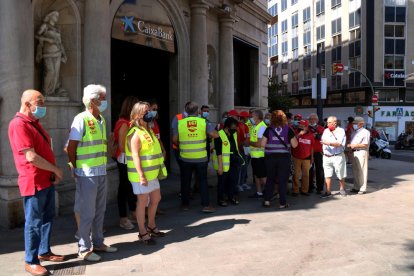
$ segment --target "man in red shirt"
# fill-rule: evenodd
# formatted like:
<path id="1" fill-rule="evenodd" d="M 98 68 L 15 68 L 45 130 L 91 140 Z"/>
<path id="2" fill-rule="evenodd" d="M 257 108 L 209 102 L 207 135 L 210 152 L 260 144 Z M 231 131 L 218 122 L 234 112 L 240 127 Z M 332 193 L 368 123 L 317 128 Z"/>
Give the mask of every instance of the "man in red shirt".
<path id="1" fill-rule="evenodd" d="M 51 139 L 47 133 L 40 124 L 38 120 L 46 115 L 46 111 L 43 95 L 39 92 L 34 90 L 27 90 L 22 94 L 20 110 L 12 120 L 9 125 L 8 133 L 15 164 L 18 174 L 18 183 L 21 195 L 23 197 L 25 214 L 25 227 L 24 231 L 25 247 L 25 270 L 34 275 L 48 275 L 47 269 L 40 265 L 40 261 L 50 261 L 59 262 L 64 260 L 63 256 L 53 254 L 50 248 L 50 239 L 53 220 L 55 213 L 55 190 L 54 185 L 58 183 L 63 177 L 63 173 L 61 169 L 57 167 L 51 145 Z"/>
<path id="2" fill-rule="evenodd" d="M 315 139 L 313 157 L 314 161 L 310 170 L 309 175 L 309 193 L 313 192 L 314 187 L 313 183 L 314 175 L 316 175 L 316 190 L 317 194 L 322 194 L 324 187 L 324 178 L 323 161 L 323 157 L 321 139 L 322 135 L 324 131 L 324 127 L 318 124 L 319 120 L 317 113 L 311 113 L 309 116 L 309 131 L 313 134 Z"/>
<path id="3" fill-rule="evenodd" d="M 309 172 L 310 166 L 313 162 L 314 135 L 308 131 L 309 122 L 305 120 L 298 121 L 298 128 L 296 131 L 296 136 L 298 141 L 298 145 L 296 148 L 292 148 L 292 153 L 294 166 L 293 187 L 293 191 L 292 196 L 298 196 L 299 192 L 299 179 L 301 175 L 302 182 L 300 194 L 308 196 L 309 182 Z"/>

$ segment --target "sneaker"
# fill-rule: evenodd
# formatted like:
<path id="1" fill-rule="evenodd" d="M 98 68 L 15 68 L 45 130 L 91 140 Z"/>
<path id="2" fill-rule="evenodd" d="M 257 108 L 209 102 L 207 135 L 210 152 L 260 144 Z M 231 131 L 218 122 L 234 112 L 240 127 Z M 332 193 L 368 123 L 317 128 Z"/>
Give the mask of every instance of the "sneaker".
<path id="1" fill-rule="evenodd" d="M 332 194 L 330 193 L 325 192 L 325 193 L 320 196 L 320 198 L 327 198 L 332 197 Z"/>
<path id="2" fill-rule="evenodd" d="M 205 206 L 201 211 L 204 213 L 214 213 L 216 210 L 214 207 L 210 206 Z"/>
<path id="3" fill-rule="evenodd" d="M 97 252 L 101 252 L 112 253 L 116 252 L 119 250 L 115 247 L 108 246 L 104 244 L 99 247 L 95 247 L 94 246 L 93 251 Z"/>
<path id="4" fill-rule="evenodd" d="M 84 260 L 93 262 L 97 262 L 101 260 L 101 256 L 100 256 L 96 254 L 92 251 L 85 251 L 83 252 L 78 252 L 78 257 Z"/>
<path id="5" fill-rule="evenodd" d="M 120 227 L 121 228 L 126 230 L 130 230 L 134 229 L 134 224 L 133 226 L 132 222 L 128 219 L 124 220 L 121 220 L 119 225 Z"/>
<path id="6" fill-rule="evenodd" d="M 251 186 L 246 183 L 244 183 L 243 185 L 242 183 L 242 188 L 245 190 L 250 190 L 251 188 Z"/>
<path id="7" fill-rule="evenodd" d="M 342 197 L 345 197 L 347 195 L 345 190 L 340 190 L 340 192 L 339 192 Z"/>
<path id="8" fill-rule="evenodd" d="M 263 198 L 263 194 L 258 194 L 257 192 L 253 194 L 248 197 L 249 198 L 254 198 L 258 199 Z"/>
<path id="9" fill-rule="evenodd" d="M 263 203 L 262 203 L 264 207 L 270 207 L 270 201 L 263 201 Z"/>
<path id="10" fill-rule="evenodd" d="M 358 195 L 366 194 L 366 191 L 360 191 L 359 190 Z"/>
<path id="11" fill-rule="evenodd" d="M 243 192 L 244 190 L 242 186 L 240 185 L 238 185 L 237 188 L 239 192 Z"/>

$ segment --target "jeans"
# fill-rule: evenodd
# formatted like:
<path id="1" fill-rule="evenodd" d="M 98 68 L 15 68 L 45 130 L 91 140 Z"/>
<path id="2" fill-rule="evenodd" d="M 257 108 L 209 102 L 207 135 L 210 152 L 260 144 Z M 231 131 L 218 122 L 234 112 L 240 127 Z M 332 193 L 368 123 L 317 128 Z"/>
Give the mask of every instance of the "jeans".
<path id="1" fill-rule="evenodd" d="M 323 156 L 321 152 L 314 152 L 313 156 L 314 158 L 314 162 L 311 169 L 310 168 L 309 177 L 309 192 L 312 192 L 313 188 L 313 181 L 314 173 L 316 176 L 316 190 L 318 191 L 322 191 L 324 190 L 324 186 L 325 178 L 324 180 L 323 160 Z"/>
<path id="2" fill-rule="evenodd" d="M 223 200 L 227 197 L 229 200 L 233 198 L 238 195 L 238 192 L 237 185 L 240 168 L 240 166 L 230 164 L 229 171 L 225 172 L 224 171 L 222 175 L 218 175 L 217 197 L 218 201 L 222 201 Z"/>
<path id="3" fill-rule="evenodd" d="M 25 223 L 24 236 L 25 242 L 25 262 L 29 264 L 39 264 L 38 255 L 44 255 L 50 252 L 50 239 L 54 215 L 55 217 L 55 188 L 53 185 L 40 191 L 35 190 L 35 195 L 31 196 L 24 196 Z"/>
<path id="4" fill-rule="evenodd" d="M 132 190 L 132 186 L 129 180 L 128 181 L 127 166 L 128 165 L 117 162 L 118 169 L 119 173 L 119 182 L 117 198 L 119 215 L 122 218 L 127 217 L 127 209 L 126 207 L 128 206 L 129 211 L 134 212 L 136 208 L 136 203 L 137 199 Z"/>
<path id="5" fill-rule="evenodd" d="M 241 166 L 240 171 L 240 176 L 239 185 L 246 183 L 247 179 L 248 165 L 249 167 L 250 159 L 251 159 L 250 155 L 246 155 L 242 152 L 240 152 L 241 155 L 244 160 L 244 165 Z"/>
<path id="6" fill-rule="evenodd" d="M 209 206 L 210 203 L 209 198 L 209 194 L 207 180 L 207 170 L 208 162 L 199 162 L 195 163 L 180 161 L 182 162 L 181 169 L 182 167 L 181 174 L 182 181 L 181 184 L 181 199 L 183 205 L 189 205 L 189 201 L 190 189 L 192 177 L 193 170 L 195 170 L 199 178 L 199 185 L 201 200 L 201 205 L 204 207 Z"/>
<path id="7" fill-rule="evenodd" d="M 80 218 L 79 233 L 80 237 L 79 244 L 79 250 L 82 252 L 91 250 L 92 246 L 90 235 L 92 231 L 93 246 L 100 247 L 104 244 L 103 229 L 103 224 L 106 207 L 107 189 L 107 179 L 105 174 L 101 176 L 85 177 L 78 177 L 78 179 L 80 190 Z"/>
<path id="8" fill-rule="evenodd" d="M 265 154 L 265 160 L 267 176 L 266 184 L 264 192 L 264 201 L 270 201 L 273 195 L 274 185 L 276 178 L 278 183 L 279 191 L 279 199 L 280 205 L 286 205 L 286 196 L 288 180 L 289 179 L 291 162 L 290 154 Z"/>
<path id="9" fill-rule="evenodd" d="M 180 153 L 178 149 L 173 149 L 175 159 L 179 167 L 180 172 L 180 176 L 181 186 L 182 184 L 183 182 L 184 184 L 184 176 L 182 166 L 183 162 L 180 158 Z"/>

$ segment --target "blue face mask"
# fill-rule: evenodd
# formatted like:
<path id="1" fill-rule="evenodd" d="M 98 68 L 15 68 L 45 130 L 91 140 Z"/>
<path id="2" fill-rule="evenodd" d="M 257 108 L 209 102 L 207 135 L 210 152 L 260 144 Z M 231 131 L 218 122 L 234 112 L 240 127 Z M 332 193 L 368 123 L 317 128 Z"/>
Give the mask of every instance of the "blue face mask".
<path id="1" fill-rule="evenodd" d="M 46 107 L 36 106 L 36 108 L 34 112 L 32 112 L 33 116 L 38 119 L 43 118 L 46 114 Z"/>
<path id="2" fill-rule="evenodd" d="M 101 113 L 105 111 L 108 105 L 107 101 L 105 100 L 103 101 L 101 101 L 101 105 L 98 107 L 100 112 L 101 112 Z"/>
<path id="3" fill-rule="evenodd" d="M 202 115 L 202 117 L 207 119 L 209 115 L 209 112 L 203 112 Z"/>
<path id="4" fill-rule="evenodd" d="M 266 118 L 265 120 L 264 118 L 264 121 L 266 125 L 270 125 L 270 120 Z"/>
<path id="5" fill-rule="evenodd" d="M 250 120 L 251 124 L 255 125 L 255 122 L 253 118 L 248 119 Z"/>
<path id="6" fill-rule="evenodd" d="M 184 119 L 185 118 L 188 117 L 188 113 L 184 111 L 183 114 Z"/>
<path id="7" fill-rule="evenodd" d="M 300 121 L 294 120 L 292 120 L 292 124 L 293 126 L 297 126 L 299 122 Z"/>
<path id="8" fill-rule="evenodd" d="M 157 116 L 157 112 L 158 111 L 155 110 L 151 111 L 153 119 L 154 118 Z"/>
<path id="9" fill-rule="evenodd" d="M 149 112 L 145 113 L 145 114 L 143 118 L 144 121 L 148 123 L 152 121 L 154 119 L 153 114 L 152 112 Z"/>

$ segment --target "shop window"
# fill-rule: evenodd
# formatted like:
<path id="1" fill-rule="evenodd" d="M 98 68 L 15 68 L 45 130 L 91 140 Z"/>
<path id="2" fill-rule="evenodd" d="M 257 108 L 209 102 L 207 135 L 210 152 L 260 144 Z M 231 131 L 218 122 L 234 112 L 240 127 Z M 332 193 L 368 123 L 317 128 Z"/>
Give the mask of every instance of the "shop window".
<path id="1" fill-rule="evenodd" d="M 380 90 L 379 93 L 379 102 L 399 102 L 399 90 L 397 89 L 390 89 L 388 90 Z"/>
<path id="2" fill-rule="evenodd" d="M 327 104 L 333 105 L 342 104 L 342 93 L 331 93 L 327 95 Z"/>
<path id="3" fill-rule="evenodd" d="M 302 106 L 308 106 L 312 105 L 312 101 L 311 97 L 307 96 L 305 97 L 303 97 L 302 100 Z"/>
<path id="4" fill-rule="evenodd" d="M 407 88 L 405 94 L 405 101 L 408 102 L 414 102 L 414 88 Z"/>
<path id="5" fill-rule="evenodd" d="M 365 102 L 365 91 L 355 91 L 357 92 L 352 92 L 346 93 L 345 98 L 345 104 L 362 104 L 362 106 Z"/>

